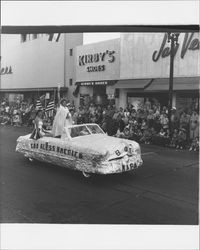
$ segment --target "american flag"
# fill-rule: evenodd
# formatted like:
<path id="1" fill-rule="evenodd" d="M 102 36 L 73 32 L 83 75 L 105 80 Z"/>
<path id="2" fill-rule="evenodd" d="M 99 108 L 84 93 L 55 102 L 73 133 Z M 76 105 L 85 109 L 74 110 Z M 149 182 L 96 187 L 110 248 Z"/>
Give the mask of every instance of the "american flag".
<path id="1" fill-rule="evenodd" d="M 38 110 L 43 108 L 42 104 L 41 103 L 40 99 L 38 99 L 36 103 L 36 109 L 38 109 Z"/>
<path id="2" fill-rule="evenodd" d="M 52 117 L 53 116 L 54 108 L 55 104 L 54 101 L 50 101 L 47 105 L 45 111 L 45 112 L 47 116 L 48 117 Z"/>

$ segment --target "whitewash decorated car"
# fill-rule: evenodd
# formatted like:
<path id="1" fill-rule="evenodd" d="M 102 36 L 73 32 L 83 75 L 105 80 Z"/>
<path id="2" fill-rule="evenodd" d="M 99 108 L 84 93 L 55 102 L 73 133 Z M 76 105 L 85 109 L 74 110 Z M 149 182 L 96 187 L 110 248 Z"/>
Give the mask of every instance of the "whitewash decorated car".
<path id="1" fill-rule="evenodd" d="M 141 152 L 139 144 L 135 141 L 113 137 L 106 135 L 100 127 L 96 124 L 83 124 L 79 125 L 74 125 L 64 128 L 61 138 L 47 137 L 43 137 L 37 140 L 30 139 L 30 134 L 24 136 L 20 136 L 17 141 L 16 151 L 21 153 L 30 160 L 35 159 L 44 162 L 50 163 L 71 169 L 78 170 L 82 172 L 85 177 L 88 177 L 91 173 L 100 174 L 108 174 L 119 173 L 136 169 L 142 165 Z"/>

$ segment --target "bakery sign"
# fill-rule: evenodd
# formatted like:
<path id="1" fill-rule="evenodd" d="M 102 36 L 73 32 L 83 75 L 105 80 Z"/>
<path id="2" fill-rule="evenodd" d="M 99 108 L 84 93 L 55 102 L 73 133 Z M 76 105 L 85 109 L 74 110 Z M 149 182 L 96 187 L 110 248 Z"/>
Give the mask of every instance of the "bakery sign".
<path id="1" fill-rule="evenodd" d="M 78 58 L 78 64 L 81 68 L 81 66 L 86 66 L 86 71 L 89 72 L 94 72 L 105 71 L 106 69 L 106 63 L 113 63 L 115 60 L 115 51 L 113 50 L 107 50 L 98 53 L 81 55 Z"/>
<path id="2" fill-rule="evenodd" d="M 200 42 L 198 38 L 194 38 L 194 33 L 185 33 L 184 36 L 183 40 L 180 45 L 179 41 L 178 43 L 174 48 L 174 57 L 179 49 L 180 50 L 180 56 L 183 60 L 188 51 L 192 51 L 199 50 L 200 44 Z M 168 37 L 167 34 L 165 34 L 162 41 L 160 48 L 154 51 L 152 55 L 152 59 L 155 63 L 156 62 L 161 58 L 164 58 L 169 56 L 170 54 L 170 42 L 169 44 L 168 42 L 169 46 L 166 46 Z"/>

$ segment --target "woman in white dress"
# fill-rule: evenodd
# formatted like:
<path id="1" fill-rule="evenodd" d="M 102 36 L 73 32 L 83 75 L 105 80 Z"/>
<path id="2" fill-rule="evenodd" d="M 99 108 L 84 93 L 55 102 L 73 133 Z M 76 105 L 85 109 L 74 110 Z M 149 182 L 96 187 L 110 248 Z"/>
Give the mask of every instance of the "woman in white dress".
<path id="1" fill-rule="evenodd" d="M 67 102 L 66 99 L 62 99 L 56 113 L 53 123 L 52 131 L 52 135 L 55 137 L 60 138 L 63 131 L 64 127 L 68 127 L 66 126 L 72 125 L 72 120 L 71 115 L 67 106 Z"/>

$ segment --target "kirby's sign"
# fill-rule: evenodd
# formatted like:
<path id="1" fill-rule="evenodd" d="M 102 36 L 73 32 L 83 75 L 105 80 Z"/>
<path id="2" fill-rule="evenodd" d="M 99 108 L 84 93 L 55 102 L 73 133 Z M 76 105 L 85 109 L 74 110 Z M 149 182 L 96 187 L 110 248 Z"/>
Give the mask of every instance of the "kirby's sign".
<path id="1" fill-rule="evenodd" d="M 181 51 L 180 54 L 182 60 L 186 54 L 188 51 L 188 50 L 192 51 L 199 50 L 200 44 L 200 42 L 198 38 L 194 38 L 194 33 L 188 34 L 190 33 L 186 33 L 185 32 L 184 37 L 182 44 L 179 44 L 175 45 L 174 50 L 174 56 L 175 56 L 180 46 Z M 159 49 L 154 51 L 152 56 L 152 60 L 155 62 L 157 62 L 160 58 L 164 58 L 170 55 L 170 45 L 168 46 L 166 46 L 167 42 L 167 34 L 165 34 L 163 38 L 163 40 Z"/>

